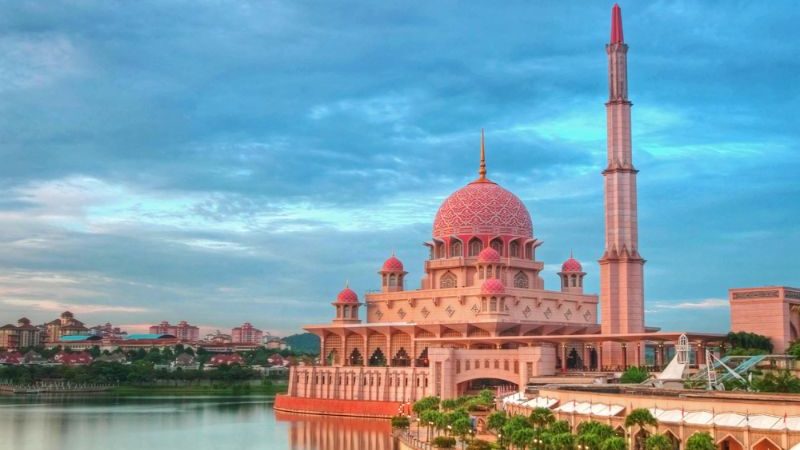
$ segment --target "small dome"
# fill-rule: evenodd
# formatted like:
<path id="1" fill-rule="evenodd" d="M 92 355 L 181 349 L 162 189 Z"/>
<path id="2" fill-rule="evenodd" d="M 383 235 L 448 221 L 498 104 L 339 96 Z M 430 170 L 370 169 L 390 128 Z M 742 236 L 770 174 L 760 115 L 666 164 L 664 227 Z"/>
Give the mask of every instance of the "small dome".
<path id="1" fill-rule="evenodd" d="M 499 263 L 501 260 L 500 254 L 494 249 L 490 247 L 487 247 L 480 252 L 478 256 L 478 262 L 483 263 Z"/>
<path id="2" fill-rule="evenodd" d="M 385 261 L 382 267 L 382 272 L 403 272 L 404 268 L 403 264 L 394 254 Z"/>
<path id="3" fill-rule="evenodd" d="M 562 264 L 561 272 L 582 272 L 582 266 L 579 261 L 575 259 L 572 256 Z"/>
<path id="4" fill-rule="evenodd" d="M 505 293 L 505 287 L 499 279 L 491 278 L 484 281 L 481 287 L 481 295 L 501 295 Z"/>
<path id="5" fill-rule="evenodd" d="M 337 302 L 344 303 L 358 303 L 359 301 L 356 292 L 349 288 L 350 287 L 345 287 L 337 296 Z"/>

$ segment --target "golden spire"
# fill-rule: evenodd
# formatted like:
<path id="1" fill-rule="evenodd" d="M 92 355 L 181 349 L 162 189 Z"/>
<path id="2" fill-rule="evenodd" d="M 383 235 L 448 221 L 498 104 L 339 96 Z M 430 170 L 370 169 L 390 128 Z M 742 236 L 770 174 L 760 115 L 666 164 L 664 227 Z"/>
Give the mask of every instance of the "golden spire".
<path id="1" fill-rule="evenodd" d="M 485 151 L 485 143 L 484 130 L 482 127 L 481 133 L 480 156 L 479 179 L 480 182 L 486 180 L 486 174 Z"/>

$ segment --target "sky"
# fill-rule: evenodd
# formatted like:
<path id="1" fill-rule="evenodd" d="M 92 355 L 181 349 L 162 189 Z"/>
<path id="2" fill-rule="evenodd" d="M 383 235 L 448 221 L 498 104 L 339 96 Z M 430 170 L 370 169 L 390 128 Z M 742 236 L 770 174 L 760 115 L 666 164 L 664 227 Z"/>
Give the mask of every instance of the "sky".
<path id="1" fill-rule="evenodd" d="M 225 330 L 247 321 L 278 336 L 299 332 L 303 324 L 328 322 L 334 313 L 330 303 L 347 280 L 360 295 L 379 288 L 377 269 L 394 250 L 409 271 L 407 286 L 418 287 L 434 214 L 443 199 L 476 176 L 480 129 L 485 128 L 489 177 L 519 196 L 531 212 L 546 288 L 558 289 L 557 271 L 571 250 L 584 265 L 588 292 L 598 292 L 598 259 L 603 252 L 602 171 L 605 161 L 606 42 L 609 38 L 611 1 L 461 2 L 150 1 L 124 2 L 100 0 L 29 2 L 0 0 L 0 324 L 25 316 L 40 324 L 67 309 L 89 325 L 108 322 L 137 330 L 152 322 L 186 320 L 207 330 Z M 800 100 L 800 8 L 791 1 L 622 2 L 633 112 L 634 162 L 639 172 L 640 252 L 645 258 L 647 324 L 669 330 L 726 332 L 729 327 L 727 288 L 760 285 L 800 285 L 800 130 L 797 111 Z"/>

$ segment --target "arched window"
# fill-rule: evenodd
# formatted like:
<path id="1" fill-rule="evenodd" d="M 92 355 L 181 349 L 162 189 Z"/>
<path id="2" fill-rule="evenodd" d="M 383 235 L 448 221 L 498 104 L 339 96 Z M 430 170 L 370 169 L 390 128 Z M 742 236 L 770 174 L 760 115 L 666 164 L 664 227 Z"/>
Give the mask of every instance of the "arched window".
<path id="1" fill-rule="evenodd" d="M 520 255 L 520 246 L 518 242 L 514 241 L 510 243 L 509 248 L 509 252 L 511 257 L 519 257 Z"/>
<path id="2" fill-rule="evenodd" d="M 397 286 L 397 277 L 395 274 L 391 274 L 389 277 L 389 286 L 392 287 Z"/>
<path id="3" fill-rule="evenodd" d="M 450 257 L 459 257 L 463 256 L 462 245 L 460 241 L 455 240 L 451 242 L 450 247 Z"/>
<path id="4" fill-rule="evenodd" d="M 344 318 L 348 318 L 350 314 L 350 307 L 346 305 L 343 310 L 343 316 Z"/>
<path id="5" fill-rule="evenodd" d="M 444 258 L 445 256 L 444 249 L 444 245 L 440 243 L 437 243 L 436 246 L 436 258 Z"/>
<path id="6" fill-rule="evenodd" d="M 513 284 L 515 288 L 528 288 L 529 286 L 529 280 L 527 276 L 524 272 L 520 271 L 514 277 L 514 279 Z"/>
<path id="7" fill-rule="evenodd" d="M 483 247 L 483 246 L 482 242 L 478 239 L 477 238 L 473 238 L 469 243 L 469 256 L 478 256 L 478 254 L 482 251 Z"/>
<path id="8" fill-rule="evenodd" d="M 484 312 L 488 311 L 487 310 L 487 300 L 485 299 L 482 300 L 482 305 L 481 310 Z"/>
<path id="9" fill-rule="evenodd" d="M 493 239 L 490 243 L 490 247 L 496 251 L 499 253 L 497 254 L 503 255 L 503 244 L 501 239 L 497 238 Z"/>
<path id="10" fill-rule="evenodd" d="M 446 272 L 440 280 L 440 288 L 453 288 L 457 287 L 457 279 L 455 275 L 450 272 Z"/>
<path id="11" fill-rule="evenodd" d="M 497 310 L 497 299 L 496 297 L 492 297 L 490 301 L 490 311 L 492 312 L 496 312 Z"/>
<path id="12" fill-rule="evenodd" d="M 356 319 L 358 317 L 357 312 L 358 314 L 358 310 L 357 306 L 353 306 L 351 310 L 351 314 L 352 318 Z"/>
<path id="13" fill-rule="evenodd" d="M 572 275 L 572 284 L 571 282 L 572 287 L 577 287 L 577 277 L 576 275 Z"/>

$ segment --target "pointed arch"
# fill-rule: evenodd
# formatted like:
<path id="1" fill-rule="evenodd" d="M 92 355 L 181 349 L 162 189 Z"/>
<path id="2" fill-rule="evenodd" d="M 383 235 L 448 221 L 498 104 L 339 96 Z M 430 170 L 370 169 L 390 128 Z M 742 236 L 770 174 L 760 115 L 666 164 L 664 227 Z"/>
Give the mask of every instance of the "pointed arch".
<path id="1" fill-rule="evenodd" d="M 450 245 L 450 257 L 463 257 L 463 249 L 462 242 L 457 238 L 452 238 Z"/>
<path id="2" fill-rule="evenodd" d="M 782 450 L 781 446 L 777 444 L 768 437 L 764 436 L 751 447 L 751 450 Z"/>
<path id="3" fill-rule="evenodd" d="M 521 256 L 520 253 L 520 245 L 518 239 L 515 239 L 509 243 L 509 256 L 511 257 L 518 258 Z"/>
<path id="4" fill-rule="evenodd" d="M 469 241 L 468 248 L 469 252 L 469 256 L 472 257 L 478 256 L 478 254 L 482 251 L 483 247 L 483 243 L 478 237 L 474 237 Z"/>
<path id="5" fill-rule="evenodd" d="M 717 445 L 718 449 L 723 450 L 744 450 L 744 445 L 734 436 L 730 434 L 726 434 L 723 438 L 717 441 Z"/>
<path id="6" fill-rule="evenodd" d="M 457 279 L 456 275 L 449 271 L 441 277 L 440 282 L 440 288 L 453 288 L 457 287 Z"/>
<path id="7" fill-rule="evenodd" d="M 513 285 L 516 288 L 529 288 L 529 280 L 527 275 L 522 271 L 520 271 L 514 276 Z"/>
<path id="8" fill-rule="evenodd" d="M 671 446 L 672 450 L 681 450 L 681 441 L 678 435 L 675 434 L 672 430 L 668 429 L 666 429 L 663 433 L 663 435 L 669 439 L 671 443 L 672 447 Z"/>
<path id="9" fill-rule="evenodd" d="M 501 238 L 498 237 L 491 240 L 489 246 L 493 249 L 498 252 L 499 255 L 503 256 L 505 252 L 503 250 L 503 246 L 504 248 L 503 242 Z"/>

